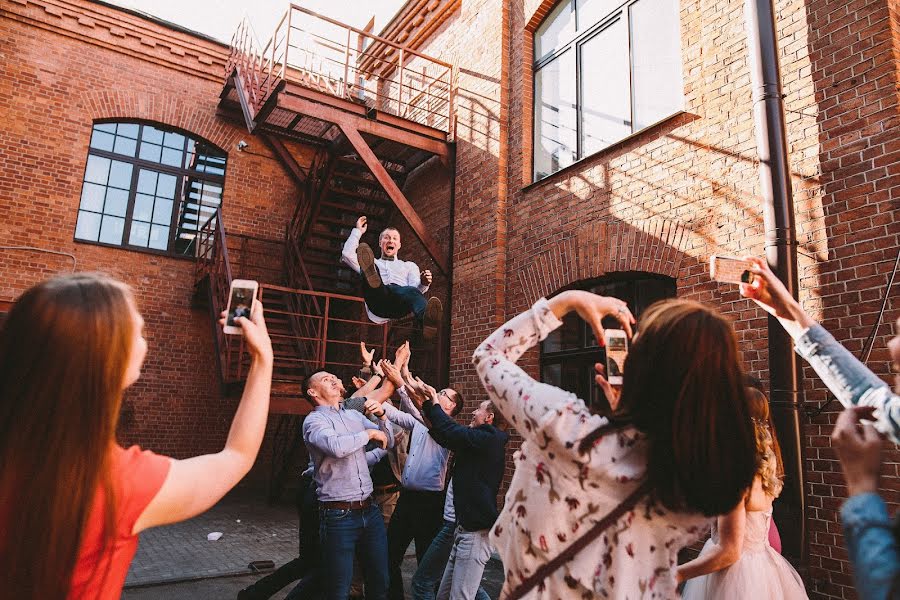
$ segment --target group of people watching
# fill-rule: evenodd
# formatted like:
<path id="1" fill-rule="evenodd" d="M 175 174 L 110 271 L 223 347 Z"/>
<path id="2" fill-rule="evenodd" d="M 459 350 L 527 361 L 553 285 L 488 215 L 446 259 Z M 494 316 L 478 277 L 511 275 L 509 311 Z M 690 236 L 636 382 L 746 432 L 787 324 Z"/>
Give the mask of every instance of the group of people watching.
<path id="1" fill-rule="evenodd" d="M 749 390 L 732 324 L 707 305 L 678 298 L 649 306 L 638 322 L 622 300 L 571 290 L 537 303 L 493 332 L 474 352 L 473 363 L 486 395 L 476 400 L 468 428 L 456 422 L 464 401 L 456 389 L 436 390 L 409 372 L 409 346 L 402 346 L 393 360 L 372 364 L 373 373 L 349 399 L 341 379 L 323 370 L 310 375 L 305 392 L 315 406 L 301 427 L 312 464 L 301 504 L 301 552 L 290 576 L 302 580 L 288 597 L 347 599 L 358 569 L 367 600 L 404 597 L 399 565 L 414 538 L 418 565 L 412 584 L 414 598 L 484 598 L 478 586 L 492 547 L 501 555 L 505 576 L 502 598 L 674 598 L 683 592 L 687 598 L 804 598 L 803 583 L 769 543 L 771 507 L 782 486 L 779 455 L 763 397 Z M 53 278 L 25 292 L 9 312 L 0 335 L 0 508 L 3 599 L 118 598 L 142 530 L 187 519 L 211 507 L 247 473 L 257 456 L 267 417 L 274 354 L 259 301 L 248 317 L 238 317 L 252 361 L 246 385 L 223 451 L 180 461 L 116 443 L 115 428 L 124 390 L 137 381 L 147 349 L 141 316 L 129 287 L 102 275 L 79 274 Z M 741 293 L 775 316 L 795 340 L 797 350 L 845 406 L 832 436 L 851 494 L 842 509 L 842 523 L 859 595 L 866 600 L 898 593 L 899 545 L 878 490 L 880 436 L 900 442 L 900 398 L 804 312 L 763 261 L 753 258 L 754 283 L 741 285 Z M 599 364 L 595 379 L 614 407 L 610 416 L 597 416 L 575 395 L 536 380 L 515 363 L 575 311 L 603 341 L 603 319 L 615 319 L 632 339 L 621 388 L 610 386 Z M 366 226 L 362 218 L 344 250 L 346 263 L 353 247 L 369 310 L 374 317 L 395 318 L 412 311 L 425 327 L 437 327 L 442 307 L 424 300 L 417 266 L 398 268 L 399 233 L 381 234 L 381 263 L 359 239 Z M 512 458 L 514 473 L 501 511 L 496 501 L 506 463 L 507 423 L 524 439 Z M 678 551 L 703 537 L 713 522 L 713 534 L 696 560 L 678 565 Z M 900 366 L 900 337 L 889 344 L 895 367 Z M 247 599 L 271 593 L 261 587 L 241 592 Z"/>

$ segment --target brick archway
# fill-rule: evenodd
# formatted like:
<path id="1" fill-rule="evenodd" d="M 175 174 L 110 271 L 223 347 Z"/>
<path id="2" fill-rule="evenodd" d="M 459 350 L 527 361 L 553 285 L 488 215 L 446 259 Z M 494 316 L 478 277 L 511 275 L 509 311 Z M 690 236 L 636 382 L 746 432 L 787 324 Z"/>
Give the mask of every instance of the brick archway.
<path id="1" fill-rule="evenodd" d="M 203 138 L 217 146 L 227 153 L 236 143 L 243 133 L 232 125 L 217 117 L 210 111 L 208 106 L 186 102 L 181 99 L 152 94 L 123 91 L 106 90 L 85 92 L 81 97 L 81 103 L 92 120 L 107 119 L 147 120 L 178 128 Z"/>
<path id="2" fill-rule="evenodd" d="M 684 246 L 688 237 L 682 224 L 663 219 L 647 219 L 631 223 L 616 221 L 598 222 L 581 227 L 574 236 L 561 241 L 548 250 L 537 255 L 518 274 L 519 283 L 524 292 L 521 296 L 526 304 L 578 281 L 593 279 L 611 272 L 638 271 L 665 275 L 676 279 L 684 256 Z"/>

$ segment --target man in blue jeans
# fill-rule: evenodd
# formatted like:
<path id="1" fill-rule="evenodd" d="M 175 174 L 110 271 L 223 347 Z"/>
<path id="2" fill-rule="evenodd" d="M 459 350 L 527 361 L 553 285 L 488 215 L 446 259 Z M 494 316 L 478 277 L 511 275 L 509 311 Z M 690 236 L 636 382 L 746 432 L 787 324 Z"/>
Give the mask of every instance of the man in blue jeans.
<path id="1" fill-rule="evenodd" d="M 386 600 L 388 588 L 387 541 L 385 527 L 380 508 L 371 498 L 373 487 L 365 450 L 366 445 L 371 439 L 390 449 L 394 442 L 392 429 L 381 406 L 380 395 L 393 393 L 393 385 L 388 384 L 369 394 L 365 406 L 379 420 L 376 426 L 359 412 L 343 409 L 341 405 L 345 392 L 342 381 L 331 373 L 320 371 L 309 377 L 307 394 L 317 406 L 303 421 L 303 438 L 312 460 L 319 504 L 322 589 L 327 600 L 347 600 L 352 579 L 354 554 L 358 556 L 363 570 L 368 600 Z"/>
<path id="2" fill-rule="evenodd" d="M 434 296 L 426 300 L 425 295 L 432 281 L 432 275 L 429 269 L 421 272 L 414 262 L 400 260 L 397 255 L 401 247 L 400 233 L 395 228 L 388 228 L 382 231 L 379 237 L 380 257 L 376 259 L 370 246 L 359 241 L 367 230 L 367 218 L 361 215 L 343 247 L 341 260 L 361 276 L 368 317 L 373 323 L 380 324 L 412 314 L 422 329 L 426 342 L 434 339 L 441 321 L 443 309 L 440 300 Z"/>

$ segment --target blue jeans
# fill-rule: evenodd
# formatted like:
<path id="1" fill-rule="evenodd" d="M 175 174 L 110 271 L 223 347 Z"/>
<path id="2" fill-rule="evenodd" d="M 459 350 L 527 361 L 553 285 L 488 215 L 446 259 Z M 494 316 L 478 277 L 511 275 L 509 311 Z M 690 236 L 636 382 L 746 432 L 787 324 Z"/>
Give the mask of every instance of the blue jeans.
<path id="1" fill-rule="evenodd" d="M 364 283 L 363 288 L 363 293 L 366 304 L 372 313 L 384 318 L 394 319 L 401 318 L 410 313 L 414 314 L 417 319 L 421 320 L 424 316 L 427 300 L 418 288 L 411 286 L 401 286 L 394 284 L 382 285 L 377 288 L 372 288 Z"/>
<path id="2" fill-rule="evenodd" d="M 453 545 L 456 523 L 445 520 L 443 525 L 435 537 L 421 560 L 412 580 L 412 590 L 413 600 L 434 600 L 436 596 L 436 589 L 440 582 L 449 559 Z M 490 600 L 488 594 L 479 586 L 475 600 Z"/>
<path id="3" fill-rule="evenodd" d="M 348 597 L 353 573 L 353 558 L 357 555 L 363 570 L 367 600 L 386 600 L 388 587 L 387 539 L 385 527 L 380 508 L 376 503 L 361 510 L 320 509 L 320 532 L 322 589 L 327 600 L 344 600 Z"/>

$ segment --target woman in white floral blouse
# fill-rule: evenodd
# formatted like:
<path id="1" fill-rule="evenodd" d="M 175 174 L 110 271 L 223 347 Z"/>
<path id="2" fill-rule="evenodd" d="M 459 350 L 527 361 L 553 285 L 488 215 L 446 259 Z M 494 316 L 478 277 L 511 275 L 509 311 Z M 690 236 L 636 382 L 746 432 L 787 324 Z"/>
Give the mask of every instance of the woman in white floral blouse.
<path id="1" fill-rule="evenodd" d="M 659 302 L 646 310 L 624 366 L 624 386 L 612 420 L 591 414 L 584 401 L 561 389 L 533 380 L 514 362 L 561 324 L 560 318 L 573 310 L 591 325 L 598 340 L 603 340 L 602 318 L 615 317 L 629 334 L 634 320 L 623 301 L 579 291 L 566 291 L 549 300 L 541 299 L 531 309 L 506 323 L 479 346 L 472 360 L 491 400 L 525 439 L 514 456 L 515 472 L 501 514 L 490 535 L 507 571 L 503 598 L 677 598 L 674 568 L 678 550 L 706 533 L 712 516 L 727 513 L 739 503 L 757 471 L 754 429 L 748 411 L 736 340 L 730 323 L 709 307 L 680 299 Z M 589 529 L 600 532 L 593 538 L 583 536 Z"/>

